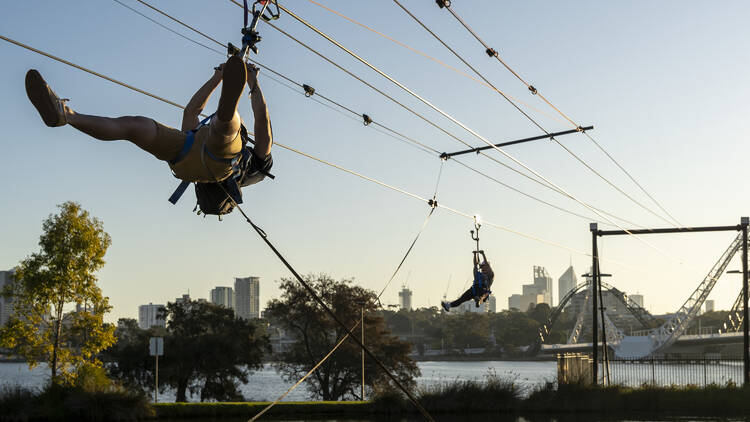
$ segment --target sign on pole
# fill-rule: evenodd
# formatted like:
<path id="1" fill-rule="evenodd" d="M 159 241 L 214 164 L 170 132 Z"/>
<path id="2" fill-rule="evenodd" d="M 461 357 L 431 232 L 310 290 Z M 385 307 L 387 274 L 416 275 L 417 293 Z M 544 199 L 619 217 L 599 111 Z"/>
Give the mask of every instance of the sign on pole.
<path id="1" fill-rule="evenodd" d="M 163 337 L 151 337 L 150 340 L 149 347 L 150 355 L 155 357 L 155 380 L 154 399 L 154 403 L 158 403 L 158 357 L 163 356 L 164 352 L 164 341 Z"/>
<path id="2" fill-rule="evenodd" d="M 163 356 L 164 352 L 164 341 L 163 337 L 150 337 L 150 356 Z"/>

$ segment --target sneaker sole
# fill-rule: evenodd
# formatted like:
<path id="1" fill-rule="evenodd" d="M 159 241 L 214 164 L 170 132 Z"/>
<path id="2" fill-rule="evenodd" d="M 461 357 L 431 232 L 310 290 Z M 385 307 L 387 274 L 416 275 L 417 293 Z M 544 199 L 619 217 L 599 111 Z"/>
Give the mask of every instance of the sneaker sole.
<path id="1" fill-rule="evenodd" d="M 25 85 L 28 98 L 37 110 L 46 125 L 50 127 L 60 126 L 60 118 L 57 107 L 50 95 L 47 84 L 38 71 L 32 69 L 27 72 L 25 80 Z"/>
<path id="2" fill-rule="evenodd" d="M 233 118 L 247 78 L 245 65 L 241 58 L 237 56 L 232 56 L 227 61 L 223 71 L 223 77 L 221 94 L 217 111 L 217 115 L 220 120 L 227 122 Z"/>

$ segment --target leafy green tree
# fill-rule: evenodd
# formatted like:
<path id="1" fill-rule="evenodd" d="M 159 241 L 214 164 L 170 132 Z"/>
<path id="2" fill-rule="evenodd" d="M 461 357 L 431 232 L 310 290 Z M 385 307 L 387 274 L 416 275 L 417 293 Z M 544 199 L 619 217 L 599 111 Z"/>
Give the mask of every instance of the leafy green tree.
<path id="1" fill-rule="evenodd" d="M 277 369 L 291 381 L 297 381 L 321 360 L 338 342 L 345 334 L 345 330 L 328 316 L 296 280 L 283 278 L 280 282 L 282 297 L 269 302 L 266 310 L 270 320 L 279 325 L 298 341 L 287 351 L 282 353 Z M 387 328 L 384 319 L 377 306 L 377 295 L 373 292 L 352 284 L 352 280 L 337 281 L 325 274 L 305 276 L 305 278 L 340 320 L 352 327 L 359 321 L 364 306 L 365 344 L 404 385 L 413 386 L 415 377 L 419 375 L 419 369 L 408 355 L 412 345 L 393 336 Z M 360 397 L 361 369 L 361 349 L 353 340 L 347 340 L 306 381 L 319 398 L 325 400 L 340 400 L 345 398 Z M 387 376 L 372 360 L 365 357 L 365 383 L 372 391 L 385 389 L 389 382 Z M 357 326 L 355 333 L 361 332 Z"/>
<path id="2" fill-rule="evenodd" d="M 44 221 L 42 234 L 39 241 L 40 250 L 22 261 L 17 268 L 13 282 L 4 293 L 15 298 L 15 312 L 6 326 L 0 329 L 0 345 L 24 357 L 32 369 L 40 362 L 46 362 L 51 370 L 52 383 L 74 383 L 77 370 L 87 365 L 101 366 L 96 354 L 114 343 L 114 326 L 103 323 L 103 317 L 112 307 L 97 285 L 95 273 L 105 264 L 104 256 L 111 243 L 110 237 L 103 229 L 102 223 L 74 202 L 65 202 L 59 206 L 60 212 Z M 74 305 L 78 305 L 79 310 L 68 312 Z"/>
<path id="3" fill-rule="evenodd" d="M 154 383 L 153 377 L 154 361 L 149 355 L 148 341 L 150 336 L 159 335 L 165 337 L 164 356 L 159 358 L 160 387 L 171 387 L 176 389 L 176 402 L 187 402 L 187 393 L 198 394 L 201 401 L 242 401 L 243 397 L 239 391 L 240 384 L 247 383 L 251 371 L 261 367 L 263 354 L 270 351 L 270 343 L 262 328 L 253 321 L 235 318 L 233 310 L 205 302 L 185 301 L 167 304 L 165 315 L 167 322 L 166 333 L 159 333 L 158 329 L 144 330 L 138 328 L 134 320 L 123 320 L 118 329 L 119 336 L 117 345 L 107 351 L 108 367 L 111 375 L 127 385 L 152 391 Z"/>

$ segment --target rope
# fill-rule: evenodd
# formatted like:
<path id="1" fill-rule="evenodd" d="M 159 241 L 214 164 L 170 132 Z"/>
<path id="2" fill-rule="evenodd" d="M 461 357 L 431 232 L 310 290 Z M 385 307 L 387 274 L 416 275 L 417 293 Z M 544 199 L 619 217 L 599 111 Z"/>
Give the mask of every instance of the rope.
<path id="1" fill-rule="evenodd" d="M 671 255 L 642 238 L 634 235 L 628 230 L 596 211 L 591 206 L 564 190 L 518 159 L 493 144 L 484 137 L 458 120 L 413 91 L 395 79 L 367 61 L 326 34 L 305 20 L 296 15 L 283 5 L 279 5 L 279 8 L 295 19 L 351 56 L 370 68 L 434 110 L 461 127 L 509 159 L 541 179 L 558 189 L 571 199 L 588 208 L 600 217 L 621 229 L 645 245 L 665 256 L 674 259 Z"/>
<path id="2" fill-rule="evenodd" d="M 70 66 L 114 83 L 181 109 L 184 109 L 184 106 L 151 93 L 132 86 L 109 77 L 47 53 L 1 35 L 0 39 L 16 45 Z M 428 199 L 393 186 L 378 180 L 319 158 L 278 142 L 273 143 L 279 147 L 319 162 L 320 163 L 350 174 L 413 198 L 428 203 Z M 541 243 L 553 244 L 570 252 L 581 253 L 581 251 L 549 241 L 544 241 Z M 456 212 L 460 215 L 473 219 L 471 215 L 464 213 Z M 521 235 L 525 238 L 536 239 L 533 235 Z M 522 233 L 507 228 L 507 231 L 518 234 Z M 494 227 L 506 230 L 503 226 L 495 225 Z M 589 254 L 583 252 L 583 255 L 590 256 Z M 453 212 L 456 210 L 445 208 Z M 492 226 L 489 222 L 485 221 L 484 222 Z"/>
<path id="3" fill-rule="evenodd" d="M 247 422 L 254 422 L 263 414 L 278 403 L 312 374 L 338 349 L 349 336 L 347 333 L 326 355 L 297 382 L 275 400 L 267 405 L 264 409 Z M 432 206 L 420 229 L 408 248 L 405 254 L 397 266 L 389 280 L 381 290 L 377 297 L 378 302 L 387 288 L 396 276 L 418 240 L 420 236 L 426 227 L 429 220 L 437 206 Z M 442 163 L 438 176 L 435 191 L 433 197 L 433 201 L 436 196 L 442 170 Z M 352 328 L 352 332 L 359 325 L 359 321 Z"/>
<path id="4" fill-rule="evenodd" d="M 326 57 L 291 35 L 269 23 L 272 27 L 309 50 L 377 92 L 431 125 L 437 128 L 462 144 L 470 147 L 472 146 L 426 118 L 365 81 L 361 78 Z M 226 45 L 220 42 L 176 18 L 141 0 L 137 0 L 152 9 L 185 27 L 226 48 Z M 485 157 L 542 186 L 564 196 L 564 193 L 498 160 L 494 157 L 481 153 Z M 438 151 L 411 138 L 374 121 L 374 124 L 390 132 L 400 136 L 421 147 L 426 148 L 439 155 Z M 297 82 L 275 70 L 257 61 L 250 59 L 251 62 L 303 89 L 303 84 Z M 592 206 L 596 210 L 608 216 L 642 229 L 644 227 Z M 321 94 L 316 95 L 355 115 L 359 118 L 360 114 Z M 231 0 L 236 6 L 243 7 L 238 2 Z M 158 24 L 171 32 L 175 32 L 163 25 Z M 595 220 L 603 224 L 611 224 Z M 520 192 L 517 188 L 510 189 Z M 188 39 L 183 34 L 177 34 Z M 204 45 L 193 41 L 197 44 L 205 47 Z M 579 214 L 565 211 L 574 215 Z M 582 217 L 590 221 L 591 218 Z M 547 202 L 539 200 L 542 204 Z M 211 50 L 217 52 L 216 50 L 206 47 Z M 485 175 L 479 171 L 478 174 Z M 530 195 L 523 193 L 526 197 Z"/>
<path id="5" fill-rule="evenodd" d="M 488 51 L 495 52 L 494 57 L 535 95 L 541 99 L 549 106 L 576 128 L 580 126 L 546 98 L 543 94 L 525 80 L 501 58 L 499 54 L 482 40 L 479 36 L 453 9 L 449 3 L 446 8 L 474 37 Z M 679 227 L 684 227 L 679 221 L 660 204 L 621 164 L 592 137 L 584 131 L 583 132 L 587 138 L 595 144 L 599 150 L 603 152 L 644 194 L 656 204 L 658 208 L 668 216 L 673 221 L 668 224 L 675 224 Z"/>
<path id="6" fill-rule="evenodd" d="M 552 119 L 556 120 L 562 123 L 567 123 L 554 115 L 549 114 L 519 99 L 502 92 L 494 86 L 448 64 L 419 50 L 412 47 L 394 38 L 357 21 L 356 20 L 313 0 L 307 0 L 311 3 L 323 9 L 348 21 L 380 36 L 396 44 L 428 59 L 454 72 L 471 80 L 496 92 L 506 96 L 516 102 L 520 103 L 529 108 Z"/>
<path id="7" fill-rule="evenodd" d="M 494 88 L 494 85 L 458 53 L 446 43 L 434 32 L 426 26 L 423 22 L 407 9 L 397 0 L 392 0 L 403 10 L 424 29 L 437 40 L 476 74 L 486 82 L 490 86 Z M 598 172 L 585 162 L 581 158 L 566 147 L 555 138 L 550 138 L 554 141 L 578 161 L 608 184 L 622 194 L 645 210 L 672 225 L 671 221 L 666 220 L 660 215 L 636 200 Z M 522 112 L 524 116 L 528 118 L 531 122 L 548 135 L 550 133 L 537 122 L 525 113 Z M 501 92 L 496 90 L 509 101 L 511 100 Z M 577 128 L 581 127 L 576 124 L 573 125 Z M 520 108 L 516 107 L 520 112 Z"/>

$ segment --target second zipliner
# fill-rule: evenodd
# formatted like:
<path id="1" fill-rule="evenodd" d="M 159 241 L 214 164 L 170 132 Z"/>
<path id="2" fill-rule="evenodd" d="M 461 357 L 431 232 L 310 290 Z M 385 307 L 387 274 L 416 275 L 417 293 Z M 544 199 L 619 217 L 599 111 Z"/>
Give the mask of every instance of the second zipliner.
<path id="1" fill-rule="evenodd" d="M 470 300 L 474 300 L 476 308 L 487 300 L 491 293 L 490 289 L 494 280 L 494 273 L 485 255 L 484 251 L 480 249 L 479 242 L 479 231 L 481 224 L 477 216 L 474 216 L 474 230 L 470 231 L 471 237 L 476 243 L 476 247 L 473 252 L 473 281 L 472 286 L 468 289 L 457 299 L 451 302 L 445 301 L 440 302 L 445 312 L 450 312 L 450 309 L 457 307 Z"/>

